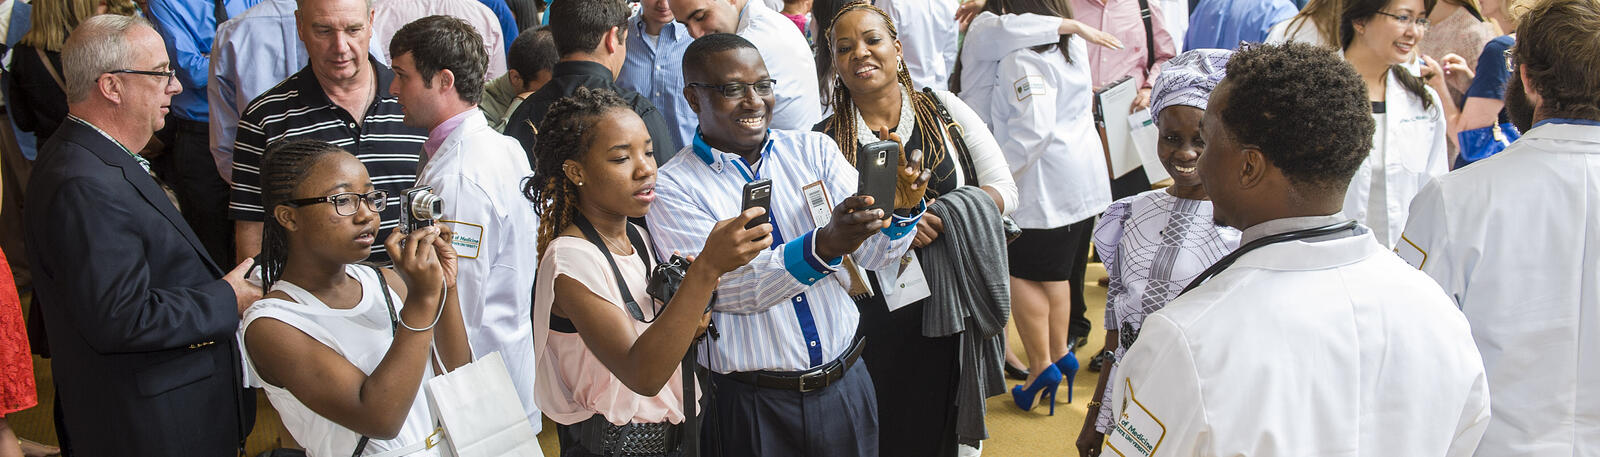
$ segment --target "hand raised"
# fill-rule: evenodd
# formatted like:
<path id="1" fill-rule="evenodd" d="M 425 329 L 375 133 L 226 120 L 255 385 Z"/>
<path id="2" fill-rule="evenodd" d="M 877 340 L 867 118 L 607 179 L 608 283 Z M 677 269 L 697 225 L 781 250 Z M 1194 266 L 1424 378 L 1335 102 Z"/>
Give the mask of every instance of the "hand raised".
<path id="1" fill-rule="evenodd" d="M 856 195 L 847 198 L 835 207 L 829 223 L 816 231 L 815 250 L 818 256 L 827 259 L 836 258 L 855 250 L 868 238 L 886 226 L 881 209 L 868 209 L 873 203 L 872 196 Z"/>
<path id="2" fill-rule="evenodd" d="M 773 240 L 769 235 L 773 229 L 769 222 L 748 229 L 744 228 L 750 221 L 765 214 L 765 209 L 760 207 L 745 209 L 739 216 L 717 222 L 711 231 L 701 252 L 690 266 L 704 266 L 717 276 L 724 274 L 745 265 L 770 246 Z"/>
<path id="3" fill-rule="evenodd" d="M 884 128 L 880 128 L 878 134 L 879 138 L 895 142 L 900 146 L 899 157 L 900 168 L 897 172 L 897 179 L 895 203 L 894 208 L 899 209 L 906 209 L 915 208 L 921 201 L 926 191 L 928 182 L 931 178 L 931 172 L 927 171 L 923 165 L 924 155 L 921 150 L 913 150 L 907 153 L 904 148 L 900 137 Z"/>

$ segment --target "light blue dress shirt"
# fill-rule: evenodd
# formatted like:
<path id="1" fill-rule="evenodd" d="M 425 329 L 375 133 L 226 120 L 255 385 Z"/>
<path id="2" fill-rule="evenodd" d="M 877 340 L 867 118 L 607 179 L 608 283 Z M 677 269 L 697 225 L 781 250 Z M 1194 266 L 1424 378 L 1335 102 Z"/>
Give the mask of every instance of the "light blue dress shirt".
<path id="1" fill-rule="evenodd" d="M 626 48 L 626 59 L 617 81 L 617 85 L 634 91 L 642 95 L 661 111 L 681 145 L 689 145 L 698 125 L 697 115 L 689 106 L 683 92 L 685 84 L 682 69 L 683 56 L 687 48 L 694 40 L 685 26 L 675 21 L 667 24 L 661 29 L 659 39 L 653 39 L 645 33 L 645 24 L 641 16 L 637 15 L 631 18 Z"/>
<path id="2" fill-rule="evenodd" d="M 857 170 L 845 160 L 833 139 L 820 133 L 772 129 L 757 163 L 749 164 L 737 154 L 714 150 L 697 134 L 692 143 L 659 169 L 655 190 L 657 197 L 646 217 L 657 253 L 699 254 L 714 224 L 742 212 L 742 187 L 747 183 L 761 178 L 772 179 L 771 207 L 774 227 L 772 248 L 721 278 L 712 317 L 721 337 L 704 346 L 701 363 L 720 373 L 754 371 L 799 371 L 817 367 L 844 355 L 856 333 L 860 315 L 846 288 L 833 276 L 847 274 L 840 271 L 841 258 L 823 259 L 816 256 L 814 242 L 817 228 L 803 192 L 805 185 L 821 182 L 826 190 L 829 210 L 857 191 Z M 896 264 L 908 249 L 925 206 L 921 205 L 908 217 L 893 216 L 889 226 L 863 243 L 851 256 L 864 269 L 879 270 Z"/>
<path id="3" fill-rule="evenodd" d="M 1290 0 L 1204 0 L 1199 3 L 1191 14 L 1183 49 L 1236 49 L 1241 42 L 1263 43 L 1273 26 L 1294 16 L 1299 10 Z"/>
<path id="4" fill-rule="evenodd" d="M 210 65 L 209 56 L 216 30 L 218 26 L 212 1 L 194 0 L 153 0 L 148 2 L 153 24 L 165 43 L 174 71 L 184 90 L 172 98 L 172 112 L 183 119 L 205 123 L 208 117 L 207 83 Z M 227 17 L 236 16 L 262 0 L 224 0 Z"/>
<path id="5" fill-rule="evenodd" d="M 304 45 L 298 39 L 294 14 L 296 7 L 296 0 L 265 0 L 218 27 L 210 59 L 211 69 L 206 89 L 211 108 L 209 121 L 211 150 L 221 176 L 231 184 L 232 157 L 237 126 L 242 112 L 250 101 L 307 65 L 308 57 Z"/>

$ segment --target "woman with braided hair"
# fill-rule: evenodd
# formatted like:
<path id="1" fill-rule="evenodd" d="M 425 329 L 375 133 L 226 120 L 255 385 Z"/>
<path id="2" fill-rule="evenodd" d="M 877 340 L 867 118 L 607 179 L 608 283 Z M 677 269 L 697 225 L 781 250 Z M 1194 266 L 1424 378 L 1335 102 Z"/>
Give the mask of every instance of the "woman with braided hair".
<path id="1" fill-rule="evenodd" d="M 903 61 L 897 29 L 886 12 L 868 3 L 853 3 L 842 6 L 833 18 L 831 28 L 817 40 L 818 46 L 832 55 L 831 65 L 837 76 L 830 99 L 835 113 L 815 127 L 836 140 L 847 161 L 855 163 L 857 150 L 869 143 L 890 138 L 903 141 L 904 150 L 923 150 L 926 166 L 932 173 L 927 194 L 931 209 L 920 220 L 912 247 L 918 252 L 933 244 L 968 243 L 972 240 L 944 238 L 946 222 L 931 210 L 943 203 L 936 199 L 965 186 L 979 187 L 994 207 L 994 220 L 977 223 L 1000 226 L 999 216 L 1017 204 L 1016 188 L 1002 152 L 985 124 L 955 95 L 943 90 L 918 91 Z M 956 455 L 958 440 L 972 446 L 984 438 L 981 404 L 958 408 L 958 386 L 963 378 L 979 379 L 981 370 L 961 364 L 962 333 L 934 337 L 924 336 L 924 315 L 939 312 L 925 294 L 900 293 L 900 283 L 918 276 L 906 268 L 891 268 L 867 274 L 875 293 L 857 302 L 861 313 L 860 332 L 870 343 L 862 355 L 876 386 L 880 426 L 879 448 L 883 455 L 931 456 Z M 991 258 L 997 271 L 1004 271 L 1003 249 Z M 958 421 L 958 411 L 973 414 L 973 421 Z M 957 125 L 956 138 L 946 126 Z M 997 374 L 1001 360 L 991 361 Z"/>
<path id="2" fill-rule="evenodd" d="M 771 244 L 771 225 L 745 226 L 764 211 L 757 207 L 715 225 L 700 255 L 690 264 L 679 289 L 664 309 L 645 292 L 650 266 L 668 255 L 653 254 L 645 231 L 627 220 L 645 216 L 654 198 L 656 170 L 653 145 L 641 119 L 622 98 L 609 91 L 581 88 L 553 104 L 539 129 L 541 135 L 535 147 L 535 174 L 524 184 L 524 192 L 541 216 L 538 240 L 541 261 L 535 285 L 533 310 L 537 377 L 535 398 L 541 410 L 558 424 L 563 456 L 604 456 L 623 449 L 630 455 L 678 455 L 676 426 L 685 420 L 678 362 L 710 322 L 709 306 L 720 276 L 747 263 Z"/>
<path id="3" fill-rule="evenodd" d="M 385 242 L 396 266 L 393 270 L 358 264 L 370 255 L 387 195 L 374 187 L 365 167 L 356 157 L 329 142 L 304 140 L 272 144 L 265 155 L 261 176 L 263 202 L 267 210 L 260 256 L 266 295 L 245 311 L 241 325 L 249 383 L 263 387 L 291 435 L 314 457 L 380 454 L 416 456 L 438 455 L 427 449 L 436 422 L 422 389 L 427 379 L 470 362 L 471 356 L 454 285 L 456 267 L 449 229 L 438 224 L 409 232 L 393 231 Z"/>

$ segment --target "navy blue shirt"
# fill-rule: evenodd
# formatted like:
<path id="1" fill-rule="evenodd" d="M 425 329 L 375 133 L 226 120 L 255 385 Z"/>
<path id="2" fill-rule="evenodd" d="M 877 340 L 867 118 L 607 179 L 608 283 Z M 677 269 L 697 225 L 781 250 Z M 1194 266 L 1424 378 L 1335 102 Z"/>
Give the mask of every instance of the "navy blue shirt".
<path id="1" fill-rule="evenodd" d="M 1507 54 L 1516 41 L 1509 35 L 1504 35 L 1493 39 L 1486 44 L 1478 60 L 1474 80 L 1467 90 L 1465 96 L 1499 100 L 1504 100 L 1506 86 L 1511 76 L 1511 70 L 1508 64 Z M 1499 123 L 1509 122 L 1506 112 L 1503 108 L 1499 115 Z"/>

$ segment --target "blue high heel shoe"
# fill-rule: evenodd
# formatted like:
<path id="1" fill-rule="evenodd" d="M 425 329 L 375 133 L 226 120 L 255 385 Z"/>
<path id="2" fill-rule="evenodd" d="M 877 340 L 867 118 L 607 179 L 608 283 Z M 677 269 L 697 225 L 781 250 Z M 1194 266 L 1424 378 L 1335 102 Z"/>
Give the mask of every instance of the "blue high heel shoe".
<path id="1" fill-rule="evenodd" d="M 1072 387 L 1074 378 L 1080 367 L 1078 360 L 1073 353 L 1069 352 L 1053 364 L 1063 376 L 1068 387 L 1068 403 L 1072 403 Z"/>
<path id="2" fill-rule="evenodd" d="M 1019 408 L 1025 411 L 1030 411 L 1034 404 L 1036 398 L 1043 402 L 1047 396 L 1051 415 L 1053 416 L 1056 394 L 1062 380 L 1062 374 L 1053 363 L 1042 371 L 1031 386 L 1025 389 L 1023 385 L 1014 386 L 1012 390 L 1013 400 Z"/>

